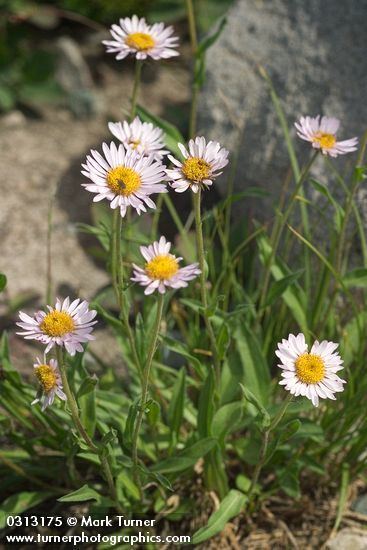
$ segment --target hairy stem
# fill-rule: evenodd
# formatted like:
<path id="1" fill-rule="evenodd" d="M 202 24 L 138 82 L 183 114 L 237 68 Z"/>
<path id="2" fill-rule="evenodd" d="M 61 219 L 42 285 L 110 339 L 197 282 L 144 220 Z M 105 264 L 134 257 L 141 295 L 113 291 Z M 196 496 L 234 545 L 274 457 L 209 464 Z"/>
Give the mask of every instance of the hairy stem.
<path id="1" fill-rule="evenodd" d="M 57 346 L 56 349 L 56 353 L 64 391 L 66 395 L 72 419 L 75 427 L 81 437 L 92 452 L 98 455 L 104 475 L 108 484 L 110 495 L 115 504 L 116 508 L 119 512 L 123 511 L 118 501 L 117 494 L 113 477 L 107 456 L 104 454 L 104 450 L 95 445 L 82 423 L 79 413 L 77 402 L 68 382 L 65 363 L 62 349 Z"/>
<path id="2" fill-rule="evenodd" d="M 205 268 L 206 268 L 204 244 L 202 227 L 201 210 L 201 190 L 200 187 L 198 192 L 193 194 L 194 209 L 195 215 L 196 236 L 197 250 L 199 265 L 201 271 L 200 276 L 200 284 L 201 300 L 203 308 L 203 316 L 206 328 L 209 336 L 216 376 L 216 383 L 218 388 L 220 377 L 220 362 L 219 360 L 215 335 L 208 312 L 208 303 Z"/>
<path id="3" fill-rule="evenodd" d="M 142 66 L 142 61 L 136 60 L 135 65 L 134 83 L 133 88 L 131 100 L 130 116 L 130 120 L 131 122 L 134 118 L 136 113 L 136 109 L 138 97 L 140 86 Z"/>
<path id="4" fill-rule="evenodd" d="M 198 45 L 194 7 L 193 0 L 186 0 L 186 8 L 189 28 L 191 47 L 194 60 L 194 64 L 196 61 L 196 56 Z M 194 137 L 196 130 L 197 109 L 198 105 L 199 90 L 199 86 L 194 81 L 192 85 L 192 97 L 190 110 L 189 123 L 189 136 L 190 138 Z"/>
<path id="5" fill-rule="evenodd" d="M 259 302 L 259 310 L 261 316 L 262 311 L 266 298 L 270 280 L 271 268 L 277 253 L 283 231 L 286 226 L 287 222 L 292 211 L 297 197 L 303 185 L 318 154 L 318 150 L 316 150 L 302 172 L 293 192 L 289 200 L 289 202 L 284 214 L 277 216 L 271 244 L 271 252 L 266 266 L 264 280 L 263 279 L 262 290 Z"/>
<path id="6" fill-rule="evenodd" d="M 254 491 L 260 475 L 262 469 L 266 461 L 267 451 L 271 433 L 277 426 L 282 419 L 287 409 L 293 398 L 293 397 L 290 393 L 289 395 L 278 412 L 270 423 L 270 425 L 263 431 L 262 438 L 262 443 L 261 447 L 258 461 L 256 466 L 254 472 L 251 483 L 248 493 L 249 500 Z"/>
<path id="7" fill-rule="evenodd" d="M 149 384 L 150 372 L 157 345 L 161 322 L 164 302 L 164 296 L 159 293 L 156 318 L 152 333 L 152 336 L 149 347 L 146 361 L 143 373 L 143 380 L 142 395 L 138 414 L 134 428 L 132 443 L 132 455 L 134 467 L 134 478 L 141 492 L 140 479 L 138 472 L 138 438 L 141 427 L 145 409 L 149 390 Z"/>

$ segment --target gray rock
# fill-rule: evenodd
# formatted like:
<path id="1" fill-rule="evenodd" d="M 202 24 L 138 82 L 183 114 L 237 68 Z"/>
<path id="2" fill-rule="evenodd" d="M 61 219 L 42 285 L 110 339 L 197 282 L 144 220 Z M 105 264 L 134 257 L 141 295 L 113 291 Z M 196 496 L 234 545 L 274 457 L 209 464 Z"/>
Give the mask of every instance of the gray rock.
<path id="1" fill-rule="evenodd" d="M 65 36 L 58 39 L 56 45 L 58 56 L 58 61 L 56 73 L 56 80 L 67 94 L 69 101 L 69 106 L 75 115 L 78 117 L 88 116 L 98 111 L 98 102 L 96 94 L 93 88 L 93 80 L 88 66 L 77 43 L 71 38 Z"/>
<path id="2" fill-rule="evenodd" d="M 1 126 L 5 128 L 18 128 L 26 125 L 26 118 L 22 112 L 17 110 L 14 110 L 6 114 L 1 117 Z"/>
<path id="3" fill-rule="evenodd" d="M 360 531 L 354 531 L 350 529 L 342 529 L 327 545 L 328 550 L 367 550 L 367 534 L 363 535 Z"/>
<path id="4" fill-rule="evenodd" d="M 239 161 L 236 181 L 239 189 L 246 185 L 259 185 L 275 193 L 279 191 L 290 167 L 283 135 L 265 82 L 257 67 L 262 65 L 270 76 L 280 98 L 290 128 L 299 116 L 323 114 L 341 118 L 340 138 L 345 139 L 356 135 L 361 137 L 366 128 L 367 105 L 362 96 L 366 88 L 367 60 L 365 48 L 367 33 L 367 0 L 344 2 L 309 0 L 305 2 L 290 0 L 238 0 L 228 13 L 228 23 L 216 44 L 209 50 L 207 58 L 207 78 L 200 104 L 199 129 L 210 138 L 219 140 L 233 151 L 238 139 L 239 127 L 244 126 L 239 141 Z M 296 148 L 302 163 L 309 157 L 310 149 L 306 142 L 297 139 Z M 356 159 L 356 154 L 333 160 L 339 168 L 347 170 Z"/>
<path id="5" fill-rule="evenodd" d="M 352 506 L 352 508 L 355 512 L 366 515 L 367 517 L 367 493 L 363 495 L 359 496 L 355 501 Z"/>

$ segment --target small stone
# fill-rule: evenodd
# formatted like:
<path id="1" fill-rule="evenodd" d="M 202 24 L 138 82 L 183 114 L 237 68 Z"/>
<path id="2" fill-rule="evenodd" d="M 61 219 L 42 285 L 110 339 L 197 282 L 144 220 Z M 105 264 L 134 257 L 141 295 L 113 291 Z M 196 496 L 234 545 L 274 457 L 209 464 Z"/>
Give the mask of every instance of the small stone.
<path id="1" fill-rule="evenodd" d="M 367 550 L 367 532 L 365 536 L 359 532 L 356 532 L 350 529 L 342 529 L 327 545 L 328 550 Z"/>
<path id="2" fill-rule="evenodd" d="M 77 43 L 73 39 L 64 36 L 59 38 L 57 41 L 58 63 L 56 73 L 56 79 L 60 86 L 66 93 L 69 99 L 69 105 L 73 113 L 80 118 L 94 114 L 96 111 L 96 100 L 94 90 L 93 80 L 88 66 Z"/>
<path id="3" fill-rule="evenodd" d="M 1 127 L 12 128 L 18 128 L 24 126 L 26 123 L 26 118 L 22 112 L 17 110 L 14 110 L 2 116 L 0 120 L 0 125 Z"/>
<path id="4" fill-rule="evenodd" d="M 354 502 L 352 506 L 352 510 L 360 514 L 363 514 L 367 516 L 367 493 L 363 495 L 359 496 Z"/>

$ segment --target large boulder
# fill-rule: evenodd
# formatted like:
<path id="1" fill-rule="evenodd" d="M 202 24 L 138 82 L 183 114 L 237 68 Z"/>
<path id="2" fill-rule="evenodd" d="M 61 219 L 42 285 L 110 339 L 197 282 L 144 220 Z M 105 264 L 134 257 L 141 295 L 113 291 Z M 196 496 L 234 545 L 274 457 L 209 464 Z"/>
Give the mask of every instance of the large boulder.
<path id="1" fill-rule="evenodd" d="M 277 90 L 290 127 L 300 115 L 324 114 L 341 118 L 341 126 L 338 136 L 342 139 L 362 135 L 366 128 L 367 104 L 363 95 L 366 88 L 367 60 L 366 52 L 367 26 L 367 0 L 344 2 L 332 0 L 297 2 L 293 0 L 238 0 L 229 11 L 228 22 L 216 44 L 209 50 L 207 58 L 207 77 L 199 108 L 199 130 L 212 139 L 218 139 L 233 152 L 239 143 L 239 159 L 236 181 L 237 187 L 241 189 L 246 185 L 259 185 L 273 192 L 278 192 L 290 168 L 284 139 L 269 93 L 269 89 L 258 69 L 259 65 L 265 68 Z M 356 157 L 356 153 L 335 160 L 339 169 L 347 170 Z M 310 152 L 309 144 L 298 140 L 296 146 L 302 162 Z"/>

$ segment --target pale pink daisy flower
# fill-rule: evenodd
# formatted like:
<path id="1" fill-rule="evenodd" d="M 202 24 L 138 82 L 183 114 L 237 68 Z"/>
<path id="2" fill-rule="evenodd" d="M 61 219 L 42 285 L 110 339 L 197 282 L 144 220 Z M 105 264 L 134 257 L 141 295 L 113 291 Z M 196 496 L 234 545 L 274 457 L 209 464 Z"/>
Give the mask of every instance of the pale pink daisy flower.
<path id="1" fill-rule="evenodd" d="M 283 370 L 282 375 L 282 379 L 279 384 L 284 385 L 286 390 L 296 396 L 300 395 L 306 397 L 312 401 L 313 405 L 317 407 L 319 404 L 319 398 L 327 398 L 335 400 L 334 393 L 343 391 L 343 384 L 347 383 L 335 373 L 343 369 L 343 362 L 339 354 L 335 351 L 338 347 L 337 343 L 329 342 L 325 340 L 321 342 L 315 341 L 309 352 L 304 335 L 301 333 L 296 336 L 290 334 L 287 339 L 283 339 L 275 353 L 282 363 L 278 365 Z"/>
<path id="2" fill-rule="evenodd" d="M 51 359 L 47 362 L 45 357 L 42 363 L 38 357 L 36 360 L 37 361 L 34 365 L 34 373 L 38 380 L 40 387 L 35 400 L 31 404 L 33 405 L 40 402 L 43 411 L 54 402 L 55 396 L 64 401 L 67 399 L 63 389 L 62 381 L 58 367 L 58 363 L 56 359 Z"/>
<path id="3" fill-rule="evenodd" d="M 97 202 L 105 199 L 109 200 L 111 209 L 120 208 L 121 217 L 124 217 L 129 206 L 133 207 L 139 214 L 146 211 L 146 206 L 155 209 L 155 204 L 150 198 L 150 194 L 167 192 L 166 185 L 161 182 L 167 179 L 164 167 L 160 161 L 154 160 L 154 154 L 147 157 L 139 155 L 134 149 L 126 149 L 121 143 L 118 148 L 112 141 L 109 146 L 105 143 L 102 144 L 104 157 L 97 151 L 91 149 L 91 155 L 87 156 L 86 163 L 82 165 L 82 174 L 89 178 L 93 183 L 81 184 L 89 191 L 96 194 L 93 201 Z"/>
<path id="4" fill-rule="evenodd" d="M 164 149 L 164 133 L 162 129 L 153 125 L 152 123 L 142 122 L 139 117 L 136 117 L 131 124 L 126 121 L 113 123 L 114 122 L 109 122 L 108 127 L 112 134 L 124 145 L 126 149 L 133 149 L 140 155 L 148 156 L 153 155 L 156 160 L 159 160 L 170 151 Z"/>
<path id="5" fill-rule="evenodd" d="M 337 118 L 329 118 L 325 116 L 320 119 L 320 115 L 313 118 L 309 116 L 301 117 L 299 121 L 295 123 L 297 134 L 301 139 L 311 142 L 313 148 L 320 149 L 323 154 L 335 157 L 342 154 L 346 154 L 357 150 L 358 138 L 356 137 L 343 141 L 337 141 L 336 135 L 339 128 L 340 122 Z"/>
<path id="6" fill-rule="evenodd" d="M 83 348 L 81 344 L 94 339 L 91 334 L 93 325 L 98 321 L 93 321 L 97 313 L 95 310 L 89 310 L 89 303 L 86 301 L 81 301 L 77 299 L 70 303 L 69 297 L 62 301 L 57 298 L 55 307 L 47 306 L 47 312 L 41 310 L 35 313 L 33 317 L 19 311 L 19 315 L 21 322 L 16 323 L 24 331 L 16 333 L 27 339 L 34 339 L 46 345 L 45 353 L 55 346 L 64 346 L 67 352 L 71 355 L 75 355 L 76 351 L 82 352 Z"/>
<path id="7" fill-rule="evenodd" d="M 172 35 L 174 31 L 172 26 L 165 27 L 163 23 L 156 23 L 152 25 L 148 25 L 144 18 L 138 18 L 135 14 L 130 18 L 128 17 L 119 19 L 119 25 L 113 24 L 110 30 L 113 40 L 104 40 L 103 44 L 107 46 L 107 53 L 116 53 L 116 60 L 122 60 L 130 54 L 134 55 L 139 60 L 143 60 L 150 56 L 153 60 L 166 59 L 180 54 L 175 49 L 178 45 L 178 37 Z"/>
<path id="8" fill-rule="evenodd" d="M 159 240 L 148 246 L 141 246 L 140 251 L 146 262 L 145 266 L 142 268 L 134 264 L 134 276 L 131 280 L 138 283 L 146 288 L 144 293 L 147 295 L 152 294 L 156 289 L 161 294 L 165 293 L 167 288 L 171 288 L 176 289 L 188 286 L 188 282 L 195 278 L 201 273 L 197 263 L 180 268 L 179 263 L 183 258 L 177 257 L 170 253 L 171 243 L 166 241 L 165 237 L 162 236 Z"/>
<path id="9" fill-rule="evenodd" d="M 202 186 L 209 187 L 215 179 L 223 172 L 219 171 L 228 164 L 228 150 L 221 148 L 220 143 L 211 141 L 207 143 L 204 137 L 196 137 L 195 140 L 191 139 L 188 144 L 188 151 L 182 143 L 177 144 L 184 158 L 183 162 L 179 161 L 169 154 L 168 157 L 176 167 L 174 169 L 165 169 L 169 179 L 174 182 L 170 185 L 178 192 L 183 192 L 190 188 L 196 194 Z"/>

